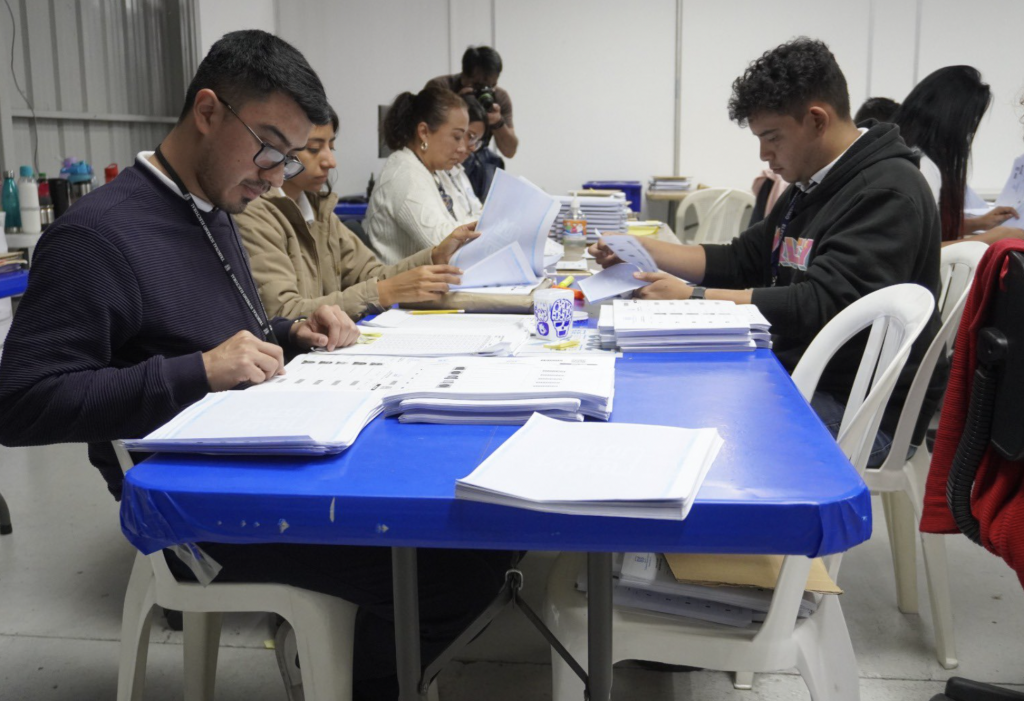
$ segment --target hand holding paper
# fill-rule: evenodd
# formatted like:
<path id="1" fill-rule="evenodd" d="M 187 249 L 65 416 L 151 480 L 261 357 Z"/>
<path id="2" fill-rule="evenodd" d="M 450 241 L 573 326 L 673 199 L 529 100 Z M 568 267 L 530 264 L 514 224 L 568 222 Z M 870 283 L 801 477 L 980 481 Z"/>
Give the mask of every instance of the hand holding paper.
<path id="1" fill-rule="evenodd" d="M 634 272 L 657 272 L 657 265 L 641 242 L 631 235 L 610 235 L 602 237 L 601 241 L 621 262 L 611 266 L 586 280 L 581 280 L 578 284 L 589 302 L 593 303 L 644 287 L 651 283 L 634 278 Z"/>

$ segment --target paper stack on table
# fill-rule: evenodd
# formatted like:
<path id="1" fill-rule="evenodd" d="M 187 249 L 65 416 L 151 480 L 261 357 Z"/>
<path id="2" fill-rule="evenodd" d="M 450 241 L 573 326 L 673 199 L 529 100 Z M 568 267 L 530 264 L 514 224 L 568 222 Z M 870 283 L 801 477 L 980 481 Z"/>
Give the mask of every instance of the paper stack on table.
<path id="1" fill-rule="evenodd" d="M 715 428 L 696 429 L 630 424 L 569 423 L 535 415 L 467 477 L 457 480 L 455 497 L 547 512 L 586 515 L 678 520 L 686 518 L 705 477 L 723 443 Z"/>
<path id="2" fill-rule="evenodd" d="M 587 242 L 592 243 L 597 241 L 599 235 L 595 230 L 606 233 L 627 233 L 627 219 L 630 211 L 624 195 L 620 197 L 577 197 L 580 208 L 587 221 Z M 550 230 L 552 235 L 560 240 L 563 232 L 563 221 L 570 216 L 571 204 L 573 200 L 573 196 L 560 196 L 556 199 L 561 204 Z"/>
<path id="3" fill-rule="evenodd" d="M 736 305 L 730 301 L 636 300 L 615 300 L 609 311 L 602 310 L 597 327 L 603 348 L 612 344 L 625 352 L 735 351 L 767 347 L 771 344 L 767 321 L 753 305 Z"/>
<path id="4" fill-rule="evenodd" d="M 524 327 L 509 327 L 502 329 L 457 331 L 449 328 L 432 330 L 409 328 L 391 328 L 383 327 L 364 329 L 354 345 L 330 351 L 315 351 L 319 354 L 330 355 L 365 355 L 415 357 L 488 356 L 510 356 L 530 338 L 530 332 Z"/>
<path id="5" fill-rule="evenodd" d="M 388 392 L 385 397 L 385 414 L 398 416 L 405 422 L 430 420 L 437 423 L 523 423 L 536 411 L 581 421 L 584 416 L 607 420 L 611 415 L 614 391 L 614 356 L 594 355 L 440 359 L 424 361 L 402 387 Z M 441 415 L 445 420 L 434 420 Z"/>
<path id="6" fill-rule="evenodd" d="M 530 285 L 538 284 L 543 274 L 547 235 L 558 212 L 559 202 L 523 178 L 510 175 L 499 168 L 492 182 L 477 227 L 481 236 L 462 247 L 451 258 L 450 265 L 461 268 L 463 273 L 460 285 L 451 287 L 455 290 L 493 286 Z"/>
<path id="7" fill-rule="evenodd" d="M 692 180 L 689 176 L 654 176 L 649 181 L 648 190 L 658 192 L 673 192 L 686 191 L 692 189 L 693 185 Z"/>

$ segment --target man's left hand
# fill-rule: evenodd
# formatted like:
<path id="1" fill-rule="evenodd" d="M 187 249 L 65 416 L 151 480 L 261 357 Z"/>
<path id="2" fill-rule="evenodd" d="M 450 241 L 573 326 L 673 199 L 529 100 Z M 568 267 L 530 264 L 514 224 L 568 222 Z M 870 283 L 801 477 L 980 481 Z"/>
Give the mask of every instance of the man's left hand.
<path id="1" fill-rule="evenodd" d="M 495 101 L 487 113 L 488 126 L 493 126 L 502 120 L 501 106 Z"/>
<path id="2" fill-rule="evenodd" d="M 292 325 L 289 334 L 291 342 L 304 350 L 315 348 L 324 348 L 329 351 L 354 344 L 360 335 L 359 329 L 349 316 L 336 305 L 321 305 L 306 319 Z"/>
<path id="3" fill-rule="evenodd" d="M 681 279 L 664 272 L 657 272 L 649 273 L 639 272 L 633 274 L 636 279 L 651 283 L 634 291 L 634 297 L 641 299 L 656 300 L 684 300 L 689 299 L 693 288 Z"/>

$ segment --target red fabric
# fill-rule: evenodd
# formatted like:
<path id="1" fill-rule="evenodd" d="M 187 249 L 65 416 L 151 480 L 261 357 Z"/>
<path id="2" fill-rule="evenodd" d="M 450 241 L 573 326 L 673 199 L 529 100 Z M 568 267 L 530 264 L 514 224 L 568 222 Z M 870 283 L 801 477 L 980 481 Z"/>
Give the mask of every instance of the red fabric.
<path id="1" fill-rule="evenodd" d="M 981 260 L 956 339 L 953 359 L 932 460 L 925 490 L 924 507 L 920 528 L 923 533 L 959 533 L 945 495 L 948 475 L 965 423 L 976 365 L 976 341 L 979 330 L 987 324 L 994 293 L 999 289 L 1006 267 L 1007 257 L 1011 251 L 1024 251 L 1024 241 L 1014 239 L 1001 241 L 991 246 Z M 1004 559 L 1016 572 L 1024 586 L 1024 470 L 1021 465 L 1003 459 L 990 446 L 983 457 L 977 473 L 972 498 L 972 512 L 979 522 L 982 542 L 985 548 Z"/>

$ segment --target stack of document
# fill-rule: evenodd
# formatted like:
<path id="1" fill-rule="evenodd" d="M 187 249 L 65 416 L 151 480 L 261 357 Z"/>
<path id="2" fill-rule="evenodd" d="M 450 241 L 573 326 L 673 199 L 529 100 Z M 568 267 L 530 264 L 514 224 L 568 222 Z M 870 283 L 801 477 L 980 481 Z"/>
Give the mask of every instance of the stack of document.
<path id="1" fill-rule="evenodd" d="M 461 284 L 451 289 L 478 288 L 500 286 L 536 286 L 541 282 L 545 265 L 545 249 L 548 233 L 559 210 L 558 201 L 525 179 L 510 175 L 500 168 L 492 181 L 477 227 L 481 235 L 458 250 L 451 258 L 450 265 L 462 268 Z"/>
<path id="2" fill-rule="evenodd" d="M 592 243 L 597 241 L 600 232 L 607 233 L 627 233 L 627 219 L 630 212 L 629 207 L 623 195 L 622 197 L 577 197 L 580 208 L 587 221 L 587 242 Z M 551 228 L 551 234 L 561 240 L 564 219 L 571 217 L 571 205 L 574 198 L 570 196 L 561 196 L 557 198 L 560 204 L 560 208 Z"/>
<path id="3" fill-rule="evenodd" d="M 469 475 L 456 483 L 456 497 L 466 499 L 554 513 L 676 520 L 685 518 L 723 442 L 715 428 L 696 429 L 632 424 L 569 423 L 535 415 Z"/>
<path id="4" fill-rule="evenodd" d="M 330 351 L 315 351 L 327 355 L 365 355 L 415 357 L 491 356 L 511 356 L 530 338 L 530 332 L 524 327 L 509 327 L 502 329 L 470 329 L 459 331 L 449 328 L 427 329 L 382 327 L 363 329 L 359 338 L 354 345 Z"/>
<path id="5" fill-rule="evenodd" d="M 661 192 L 678 192 L 691 190 L 693 186 L 692 179 L 688 176 L 654 176 L 649 180 L 648 191 Z"/>
<path id="6" fill-rule="evenodd" d="M 616 347 L 625 352 L 738 351 L 771 346 L 769 323 L 754 305 L 737 305 L 729 301 L 635 300 L 615 300 L 612 306 L 602 308 L 598 324 L 599 339 L 602 347 Z"/>
<path id="7" fill-rule="evenodd" d="M 669 558 L 700 558 L 710 563 L 719 563 L 718 572 L 735 569 L 733 559 L 747 556 L 691 555 L 664 555 L 653 553 L 630 552 L 615 554 L 613 561 L 614 590 L 612 598 L 617 605 L 640 610 L 684 617 L 737 627 L 747 627 L 753 623 L 763 621 L 771 602 L 775 580 L 755 582 L 740 586 L 724 581 L 716 581 L 700 584 L 678 580 L 669 565 Z M 814 594 L 842 592 L 831 581 L 820 560 L 814 562 L 806 590 L 798 610 L 798 617 L 806 618 L 818 608 L 818 597 Z M 582 567 L 575 584 L 580 591 L 587 591 L 586 569 Z"/>
<path id="8" fill-rule="evenodd" d="M 424 360 L 402 387 L 388 391 L 384 399 L 386 415 L 398 415 L 402 422 L 524 424 L 535 411 L 568 420 L 581 421 L 585 415 L 606 421 L 611 415 L 614 391 L 614 358 L 610 355 L 592 354 L 567 356 L 530 356 L 511 358 L 469 358 Z"/>

